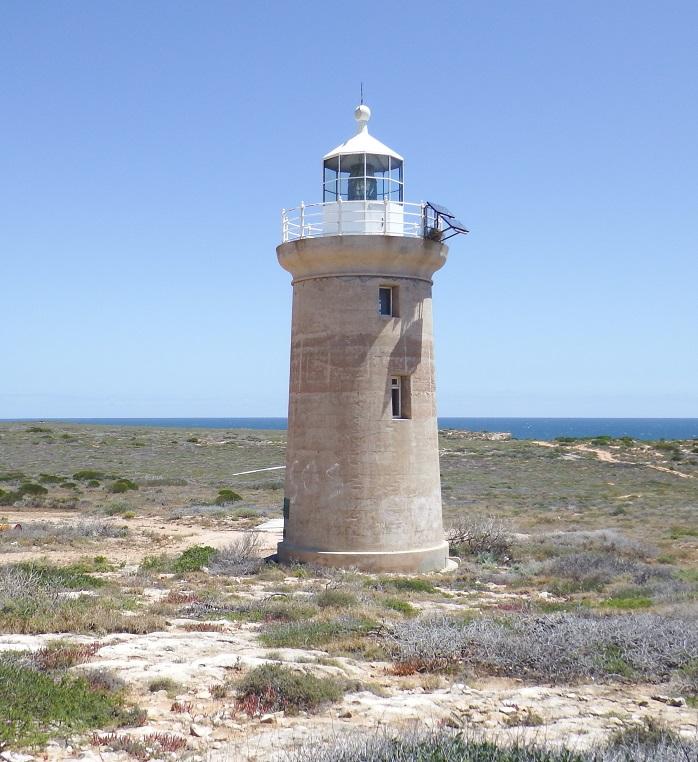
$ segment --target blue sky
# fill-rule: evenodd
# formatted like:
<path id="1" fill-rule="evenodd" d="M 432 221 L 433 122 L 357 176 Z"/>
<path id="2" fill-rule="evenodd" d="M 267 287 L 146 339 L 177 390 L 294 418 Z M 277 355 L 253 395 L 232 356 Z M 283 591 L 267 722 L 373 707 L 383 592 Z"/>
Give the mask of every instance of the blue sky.
<path id="1" fill-rule="evenodd" d="M 320 157 L 354 132 L 352 113 L 363 79 L 373 134 L 406 157 L 406 200 L 434 199 L 454 209 L 473 232 L 453 240 L 448 265 L 435 276 L 434 300 L 439 413 L 454 416 L 698 416 L 698 45 L 698 5 L 694 1 L 454 2 L 249 3 L 149 1 L 49 3 L 5 0 L 0 7 L 0 417 L 105 416 L 283 416 L 286 410 L 291 293 L 288 275 L 276 264 L 280 208 L 320 200 Z"/>

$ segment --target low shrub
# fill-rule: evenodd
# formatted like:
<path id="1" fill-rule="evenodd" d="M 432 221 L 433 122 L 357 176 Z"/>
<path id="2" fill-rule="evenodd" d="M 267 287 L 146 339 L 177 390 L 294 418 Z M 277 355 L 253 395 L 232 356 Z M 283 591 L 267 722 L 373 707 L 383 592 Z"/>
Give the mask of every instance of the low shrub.
<path id="1" fill-rule="evenodd" d="M 303 711 L 314 711 L 326 704 L 341 700 L 344 693 L 344 685 L 331 678 L 320 678 L 276 664 L 267 664 L 256 668 L 247 673 L 237 684 L 238 696 L 237 705 L 250 716 L 258 716 L 269 712 L 282 711 L 291 715 Z"/>
<path id="2" fill-rule="evenodd" d="M 245 519 L 256 518 L 260 515 L 254 508 L 239 507 L 233 510 L 230 514 L 232 518 L 239 519 Z"/>
<path id="3" fill-rule="evenodd" d="M 124 493 L 128 491 L 134 490 L 138 490 L 138 485 L 134 482 L 128 479 L 123 478 L 119 478 L 112 482 L 109 487 L 109 492 L 114 493 Z"/>
<path id="4" fill-rule="evenodd" d="M 0 490 L 0 505 L 5 505 L 10 506 L 15 504 L 22 496 L 19 492 L 10 490 L 11 491 Z"/>
<path id="5" fill-rule="evenodd" d="M 59 484 L 66 480 L 66 477 L 51 474 L 41 473 L 39 476 L 39 482 L 47 484 Z"/>
<path id="6" fill-rule="evenodd" d="M 606 743 L 598 744 L 588 751 L 576 751 L 556 746 L 549 747 L 519 739 L 509 740 L 503 739 L 485 740 L 480 736 L 462 731 L 456 732 L 445 729 L 424 732 L 408 731 L 395 736 L 385 733 L 363 733 L 345 734 L 326 744 L 320 745 L 316 742 L 296 750 L 289 758 L 289 762 L 303 762 L 311 758 L 316 762 L 660 762 L 694 762 L 698 757 L 698 741 L 694 738 L 686 740 L 667 730 L 656 730 L 651 726 L 623 731 Z"/>
<path id="7" fill-rule="evenodd" d="M 77 481 L 81 481 L 100 480 L 105 478 L 106 474 L 98 470 L 90 469 L 85 469 L 77 471 L 73 474 L 73 478 Z"/>
<path id="8" fill-rule="evenodd" d="M 127 682 L 111 671 L 103 669 L 82 669 L 80 675 L 93 690 L 112 693 L 125 692 L 127 688 Z"/>
<path id="9" fill-rule="evenodd" d="M 381 577 L 377 582 L 369 581 L 369 586 L 374 587 L 378 587 L 383 589 L 388 588 L 403 592 L 408 592 L 433 594 L 437 592 L 435 588 L 431 582 L 421 578 L 399 577 Z"/>
<path id="10" fill-rule="evenodd" d="M 247 601 L 230 607 L 226 617 L 231 619 L 255 622 L 295 622 L 306 621 L 318 613 L 317 607 L 309 603 L 305 598 L 279 597 L 275 596 L 261 601 Z"/>
<path id="11" fill-rule="evenodd" d="M 116 733 L 95 733 L 92 738 L 92 746 L 107 746 L 115 752 L 125 752 L 140 762 L 146 762 L 154 757 L 162 757 L 179 752 L 187 747 L 187 738 L 169 733 L 152 733 L 137 737 L 126 735 L 120 735 Z"/>
<path id="12" fill-rule="evenodd" d="M 86 643 L 73 643 L 61 640 L 51 642 L 31 654 L 31 662 L 36 668 L 42 671 L 54 671 L 64 669 L 89 661 L 97 652 L 102 645 L 98 642 Z"/>
<path id="13" fill-rule="evenodd" d="M 331 642 L 357 636 L 364 636 L 376 628 L 376 624 L 373 620 L 348 615 L 329 620 L 319 620 L 301 621 L 270 625 L 260 633 L 259 639 L 263 645 L 273 648 L 279 647 L 304 648 L 319 646 L 324 646 Z"/>
<path id="14" fill-rule="evenodd" d="M 152 680 L 148 683 L 148 690 L 152 693 L 165 690 L 170 696 L 170 694 L 174 695 L 181 691 L 182 686 L 170 677 L 159 677 Z"/>
<path id="15" fill-rule="evenodd" d="M 111 503 L 104 507 L 103 511 L 107 516 L 122 515 L 127 512 L 132 510 L 132 506 L 128 503 L 122 502 L 115 502 Z"/>
<path id="16" fill-rule="evenodd" d="M 20 485 L 17 491 L 20 496 L 42 496 L 47 494 L 48 490 L 44 487 L 38 484 L 28 482 Z"/>
<path id="17" fill-rule="evenodd" d="M 260 557 L 261 547 L 261 536 L 255 532 L 244 533 L 244 534 L 227 545 L 214 552 L 211 557 L 209 566 L 213 573 L 235 576 L 240 576 L 256 574 L 264 564 L 264 560 Z"/>
<path id="18" fill-rule="evenodd" d="M 382 603 L 385 608 L 404 614 L 406 616 L 414 616 L 418 613 L 418 609 L 413 606 L 409 602 L 397 597 L 387 597 L 383 599 Z"/>
<path id="19" fill-rule="evenodd" d="M 85 567 L 80 563 L 58 566 L 42 561 L 26 561 L 10 566 L 0 567 L 0 591 L 22 588 L 32 595 L 38 595 L 40 590 L 52 588 L 70 590 L 76 590 L 95 589 L 104 586 L 104 581 L 85 572 Z"/>
<path id="20" fill-rule="evenodd" d="M 313 602 L 321 608 L 336 608 L 343 609 L 355 607 L 358 603 L 356 596 L 352 593 L 348 591 L 334 588 L 328 588 L 313 596 Z"/>
<path id="21" fill-rule="evenodd" d="M 27 562 L 16 566 L 0 568 L 0 631 L 8 633 L 29 634 L 58 632 L 85 633 L 93 635 L 114 632 L 144 633 L 164 628 L 164 620 L 160 617 L 147 614 L 131 616 L 124 612 L 124 601 L 117 598 L 81 595 L 75 598 L 65 596 L 65 590 L 93 588 L 105 585 L 102 581 L 71 567 L 54 567 L 49 565 Z"/>
<path id="22" fill-rule="evenodd" d="M 87 539 L 118 538 L 125 538 L 128 533 L 128 528 L 124 526 L 118 526 L 98 520 L 85 520 L 72 523 L 64 522 L 50 522 L 46 521 L 21 524 L 4 532 L 0 536 L 0 542 L 15 542 L 19 540 L 19 544 L 49 544 Z"/>
<path id="23" fill-rule="evenodd" d="M 209 564 L 216 552 L 215 548 L 208 546 L 192 546 L 184 551 L 173 563 L 173 568 L 175 572 L 180 573 L 198 571 Z"/>
<path id="24" fill-rule="evenodd" d="M 598 530 L 585 530 L 563 531 L 541 534 L 533 538 L 533 543 L 546 553 L 548 557 L 563 555 L 570 552 L 588 551 L 612 553 L 626 559 L 647 560 L 657 556 L 657 549 L 647 544 L 631 539 L 614 529 L 600 529 Z"/>
<path id="25" fill-rule="evenodd" d="M 160 554 L 158 555 L 149 555 L 144 557 L 141 562 L 139 569 L 142 572 L 169 572 L 173 571 L 173 566 L 174 560 L 166 554 Z"/>
<path id="26" fill-rule="evenodd" d="M 510 533 L 502 521 L 494 517 L 465 516 L 460 518 L 449 527 L 447 534 L 450 550 L 453 555 L 464 556 L 476 556 L 487 555 L 498 561 L 508 561 L 512 555 L 513 540 Z"/>
<path id="27" fill-rule="evenodd" d="M 223 505 L 229 503 L 241 501 L 242 497 L 236 492 L 230 489 L 220 489 L 214 502 L 218 505 Z"/>
<path id="28" fill-rule="evenodd" d="M 225 627 L 223 625 L 207 622 L 202 622 L 200 623 L 191 623 L 183 625 L 183 629 L 188 632 L 225 632 Z"/>
<path id="29" fill-rule="evenodd" d="M 20 747 L 43 744 L 51 737 L 64 737 L 93 728 L 116 727 L 131 724 L 135 714 L 132 708 L 126 706 L 121 693 L 114 693 L 93 687 L 86 679 L 66 674 L 54 676 L 37 670 L 10 659 L 0 659 L 0 705 L 2 709 L 2 721 L 0 725 L 0 749 L 5 746 Z"/>
<path id="30" fill-rule="evenodd" d="M 624 677 L 651 682 L 663 682 L 698 658 L 698 628 L 694 617 L 659 616 L 648 613 L 600 616 L 592 614 L 562 612 L 543 616 L 527 615 L 477 619 L 467 622 L 442 617 L 425 617 L 394 623 L 388 640 L 396 664 L 410 664 L 421 670 L 444 668 L 457 661 L 475 672 L 519 678 L 560 682 L 603 677 Z M 613 655 L 613 665 L 609 668 L 608 655 Z M 619 670 L 620 661 L 626 666 Z"/>

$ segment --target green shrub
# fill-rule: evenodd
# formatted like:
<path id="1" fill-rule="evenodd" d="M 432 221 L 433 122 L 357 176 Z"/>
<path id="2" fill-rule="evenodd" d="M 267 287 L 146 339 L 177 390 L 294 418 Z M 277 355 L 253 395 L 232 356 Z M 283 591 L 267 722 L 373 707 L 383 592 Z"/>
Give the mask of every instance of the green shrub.
<path id="1" fill-rule="evenodd" d="M 192 546 L 184 551 L 174 562 L 173 568 L 175 572 L 181 573 L 194 571 L 198 571 L 204 566 L 208 565 L 216 552 L 215 548 L 208 546 Z"/>
<path id="2" fill-rule="evenodd" d="M 85 469 L 77 471 L 73 474 L 73 478 L 78 481 L 86 481 L 103 479 L 105 477 L 105 473 L 97 470 L 91 469 Z"/>
<path id="3" fill-rule="evenodd" d="M 614 609 L 627 610 L 632 610 L 648 608 L 652 606 L 653 602 L 651 598 L 644 596 L 632 595 L 626 596 L 620 595 L 618 596 L 613 596 L 603 601 L 599 604 L 601 607 Z"/>
<path id="4" fill-rule="evenodd" d="M 675 540 L 680 539 L 686 537 L 698 537 L 698 528 L 692 527 L 681 527 L 675 526 L 671 527 L 670 534 L 670 539 Z"/>
<path id="5" fill-rule="evenodd" d="M 353 593 L 345 590 L 335 589 L 329 588 L 314 596 L 314 602 L 321 608 L 341 608 L 339 609 L 352 608 L 358 604 L 356 597 Z"/>
<path id="6" fill-rule="evenodd" d="M 67 479 L 65 477 L 42 473 L 39 476 L 39 481 L 43 483 L 54 484 L 59 484 Z"/>
<path id="7" fill-rule="evenodd" d="M 27 478 L 23 472 L 14 470 L 16 471 L 10 471 L 0 474 L 0 482 L 4 482 L 19 481 Z"/>
<path id="8" fill-rule="evenodd" d="M 84 678 L 67 675 L 53 676 L 22 665 L 10 659 L 0 660 L 0 705 L 2 709 L 2 721 L 0 725 L 0 749 L 5 746 L 20 747 L 43 744 L 51 737 L 66 737 L 73 733 L 95 728 L 122 726 L 131 722 L 135 714 L 124 703 L 122 694 L 93 688 Z"/>
<path id="9" fill-rule="evenodd" d="M 172 571 L 173 565 L 173 559 L 165 554 L 161 554 L 156 556 L 156 555 L 145 556 L 141 562 L 140 569 L 144 571 L 159 572 L 167 572 Z"/>
<path id="10" fill-rule="evenodd" d="M 375 622 L 368 619 L 350 616 L 345 616 L 332 620 L 318 620 L 302 621 L 271 625 L 260 634 L 259 638 L 263 645 L 274 648 L 278 647 L 305 648 L 325 645 L 332 641 L 355 636 L 363 636 L 376 627 Z"/>
<path id="11" fill-rule="evenodd" d="M 92 479 L 87 481 L 86 486 L 91 488 L 95 488 L 100 486 L 100 481 L 96 479 Z"/>
<path id="12" fill-rule="evenodd" d="M 214 502 L 218 505 L 223 505 L 229 503 L 236 502 L 242 500 L 242 498 L 239 494 L 234 491 L 230 489 L 220 489 L 218 495 Z"/>
<path id="13" fill-rule="evenodd" d="M 174 695 L 180 691 L 182 686 L 170 677 L 160 677 L 159 678 L 155 678 L 149 682 L 148 687 L 149 692 L 154 693 L 163 690 L 167 691 L 168 695 Z"/>
<path id="14" fill-rule="evenodd" d="M 331 678 L 320 678 L 276 664 L 267 664 L 251 670 L 238 684 L 238 707 L 253 717 L 270 712 L 283 711 L 289 714 L 296 714 L 300 711 L 313 711 L 325 704 L 341 700 L 344 692 L 344 685 Z"/>
<path id="15" fill-rule="evenodd" d="M 407 601 L 396 597 L 386 597 L 383 601 L 383 605 L 387 608 L 403 614 L 406 616 L 415 616 L 419 611 Z"/>
<path id="16" fill-rule="evenodd" d="M 254 509 L 241 507 L 233 510 L 230 514 L 230 516 L 236 519 L 256 518 L 259 514 Z"/>
<path id="17" fill-rule="evenodd" d="M 435 593 L 437 592 L 431 582 L 420 578 L 398 577 L 392 578 L 384 577 L 379 579 L 379 583 L 382 587 L 386 587 L 405 592 Z"/>
<path id="18" fill-rule="evenodd" d="M 233 620 L 241 620 L 255 622 L 291 622 L 306 621 L 318 613 L 317 608 L 309 604 L 305 599 L 293 598 L 273 598 L 260 601 L 246 601 L 237 605 L 226 617 Z"/>
<path id="19" fill-rule="evenodd" d="M 119 478 L 112 483 L 109 488 L 109 492 L 114 493 L 124 493 L 130 490 L 138 490 L 138 485 L 132 481 L 128 479 L 123 478 Z"/>
<path id="20" fill-rule="evenodd" d="M 47 494 L 48 490 L 44 487 L 38 484 L 30 483 L 22 483 L 18 489 L 18 493 L 23 496 L 26 495 L 38 496 Z"/>
<path id="21" fill-rule="evenodd" d="M 43 561 L 24 561 L 9 568 L 17 569 L 36 578 L 43 584 L 52 584 L 68 589 L 77 590 L 94 589 L 102 587 L 106 584 L 102 579 L 94 577 L 87 573 L 84 566 L 78 563 L 62 566 L 57 566 Z"/>

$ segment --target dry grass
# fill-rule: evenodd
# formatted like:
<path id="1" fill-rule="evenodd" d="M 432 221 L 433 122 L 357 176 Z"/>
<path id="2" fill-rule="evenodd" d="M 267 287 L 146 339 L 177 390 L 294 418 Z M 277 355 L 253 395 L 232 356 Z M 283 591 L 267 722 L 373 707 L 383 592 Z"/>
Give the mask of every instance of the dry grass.
<path id="1" fill-rule="evenodd" d="M 225 546 L 217 550 L 210 563 L 210 569 L 213 573 L 234 576 L 252 575 L 258 572 L 264 562 L 261 556 L 261 539 L 259 534 L 255 532 L 249 532 Z"/>
<path id="2" fill-rule="evenodd" d="M 327 744 L 315 744 L 301 748 L 287 757 L 288 762 L 304 762 L 311 758 L 316 762 L 694 762 L 698 759 L 698 741 L 681 739 L 669 730 L 651 725 L 617 733 L 609 742 L 597 745 L 589 751 L 576 751 L 564 748 L 552 748 L 518 739 L 503 739 L 486 740 L 474 733 L 449 731 L 445 729 L 430 732 L 416 731 L 392 735 L 386 732 L 343 734 Z"/>
<path id="3" fill-rule="evenodd" d="M 660 616 L 649 613 L 599 616 L 588 614 L 559 613 L 545 616 L 520 615 L 497 619 L 484 617 L 465 622 L 441 616 L 406 620 L 393 625 L 390 636 L 391 648 L 396 663 L 419 671 L 441 669 L 457 664 L 478 673 L 557 683 L 600 678 L 663 682 L 698 661 L 698 617 L 694 614 Z"/>

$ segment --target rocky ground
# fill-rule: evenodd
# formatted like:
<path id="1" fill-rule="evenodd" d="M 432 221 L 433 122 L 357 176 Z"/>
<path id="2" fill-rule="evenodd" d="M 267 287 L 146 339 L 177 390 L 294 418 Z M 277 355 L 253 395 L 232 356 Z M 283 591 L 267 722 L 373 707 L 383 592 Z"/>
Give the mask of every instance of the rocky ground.
<path id="1" fill-rule="evenodd" d="M 698 460 L 696 443 L 644 444 L 603 440 L 554 443 L 471 438 L 460 432 L 445 432 L 441 441 L 445 509 L 460 567 L 445 574 L 413 578 L 330 575 L 266 564 L 239 572 L 214 567 L 228 547 L 253 534 L 257 557 L 271 555 L 280 536 L 281 480 L 275 468 L 283 461 L 283 433 L 154 431 L 50 425 L 33 432 L 27 424 L 0 425 L 0 547 L 0 576 L 27 568 L 50 576 L 67 569 L 79 581 L 53 589 L 49 612 L 34 611 L 10 583 L 0 593 L 0 660 L 20 654 L 26 663 L 53 643 L 58 650 L 88 644 L 83 657 L 50 676 L 100 674 L 117 676 L 128 702 L 144 710 L 139 724 L 70 733 L 56 726 L 40 746 L 2 742 L 3 709 L 0 705 L 0 758 L 20 762 L 28 756 L 53 760 L 187 757 L 216 760 L 278 760 L 303 742 L 317 742 L 349 732 L 417 726 L 472 728 L 500 738 L 528 736 L 585 749 L 621 729 L 658 721 L 687 738 L 698 736 L 698 654 L 690 630 L 695 630 L 698 587 Z M 655 674 L 609 646 L 604 670 L 570 679 L 542 678 L 509 667 L 496 670 L 463 654 L 446 664 L 401 662 L 391 645 L 395 627 L 440 616 L 462 624 L 481 620 L 516 622 L 522 617 L 564 617 L 579 612 L 597 619 L 650 615 L 687 623 L 684 661 Z M 236 689 L 240 679 L 263 664 L 275 664 L 344 684 L 343 698 L 311 710 L 245 712 Z M 278 626 L 307 626 L 307 644 L 279 640 Z M 200 565 L 176 567 L 191 548 L 210 548 Z M 319 638 L 349 616 L 358 630 Z M 132 481 L 133 488 L 114 492 L 118 479 Z M 75 478 L 85 469 L 99 472 L 99 476 Z M 637 650 L 651 649 L 651 642 L 638 640 Z"/>
<path id="2" fill-rule="evenodd" d="M 500 737 L 524 735 L 585 749 L 622 727 L 645 724 L 646 720 L 660 721 L 691 738 L 698 733 L 698 714 L 682 697 L 665 695 L 656 685 L 581 684 L 554 686 L 526 685 L 521 680 L 495 679 L 430 678 L 420 675 L 399 678 L 391 673 L 390 662 L 334 657 L 332 664 L 317 664 L 328 654 L 320 649 L 269 649 L 259 645 L 256 626 L 248 623 L 182 619 L 170 619 L 165 630 L 138 635 L 116 633 L 102 637 L 72 636 L 74 642 L 100 644 L 96 655 L 73 670 L 102 669 L 116 673 L 127 682 L 132 696 L 149 713 L 145 726 L 119 731 L 138 739 L 166 732 L 186 739 L 188 752 L 214 760 L 278 760 L 300 743 L 334 736 L 345 731 L 416 725 L 482 728 Z M 230 697 L 214 698 L 212 688 L 256 665 L 278 662 L 317 674 L 351 678 L 371 688 L 347 693 L 343 701 L 312 715 L 288 716 L 279 711 L 252 718 L 237 710 Z M 38 756 L 51 760 L 127 760 L 129 754 L 95 747 L 88 739 L 76 739 L 71 743 L 53 742 Z M 36 649 L 63 635 L 0 635 L 0 651 Z M 475 608 L 511 600 L 511 594 L 494 587 L 481 596 L 470 596 L 468 606 Z M 164 676 L 178 684 L 177 694 L 147 689 L 153 680 Z M 206 623 L 217 629 L 211 632 L 189 632 L 187 627 Z M 268 594 L 262 588 L 248 591 L 250 599 L 260 600 Z M 144 591 L 152 598 L 162 597 L 163 591 L 156 588 Z M 283 584 L 293 587 L 299 581 L 291 576 Z"/>

